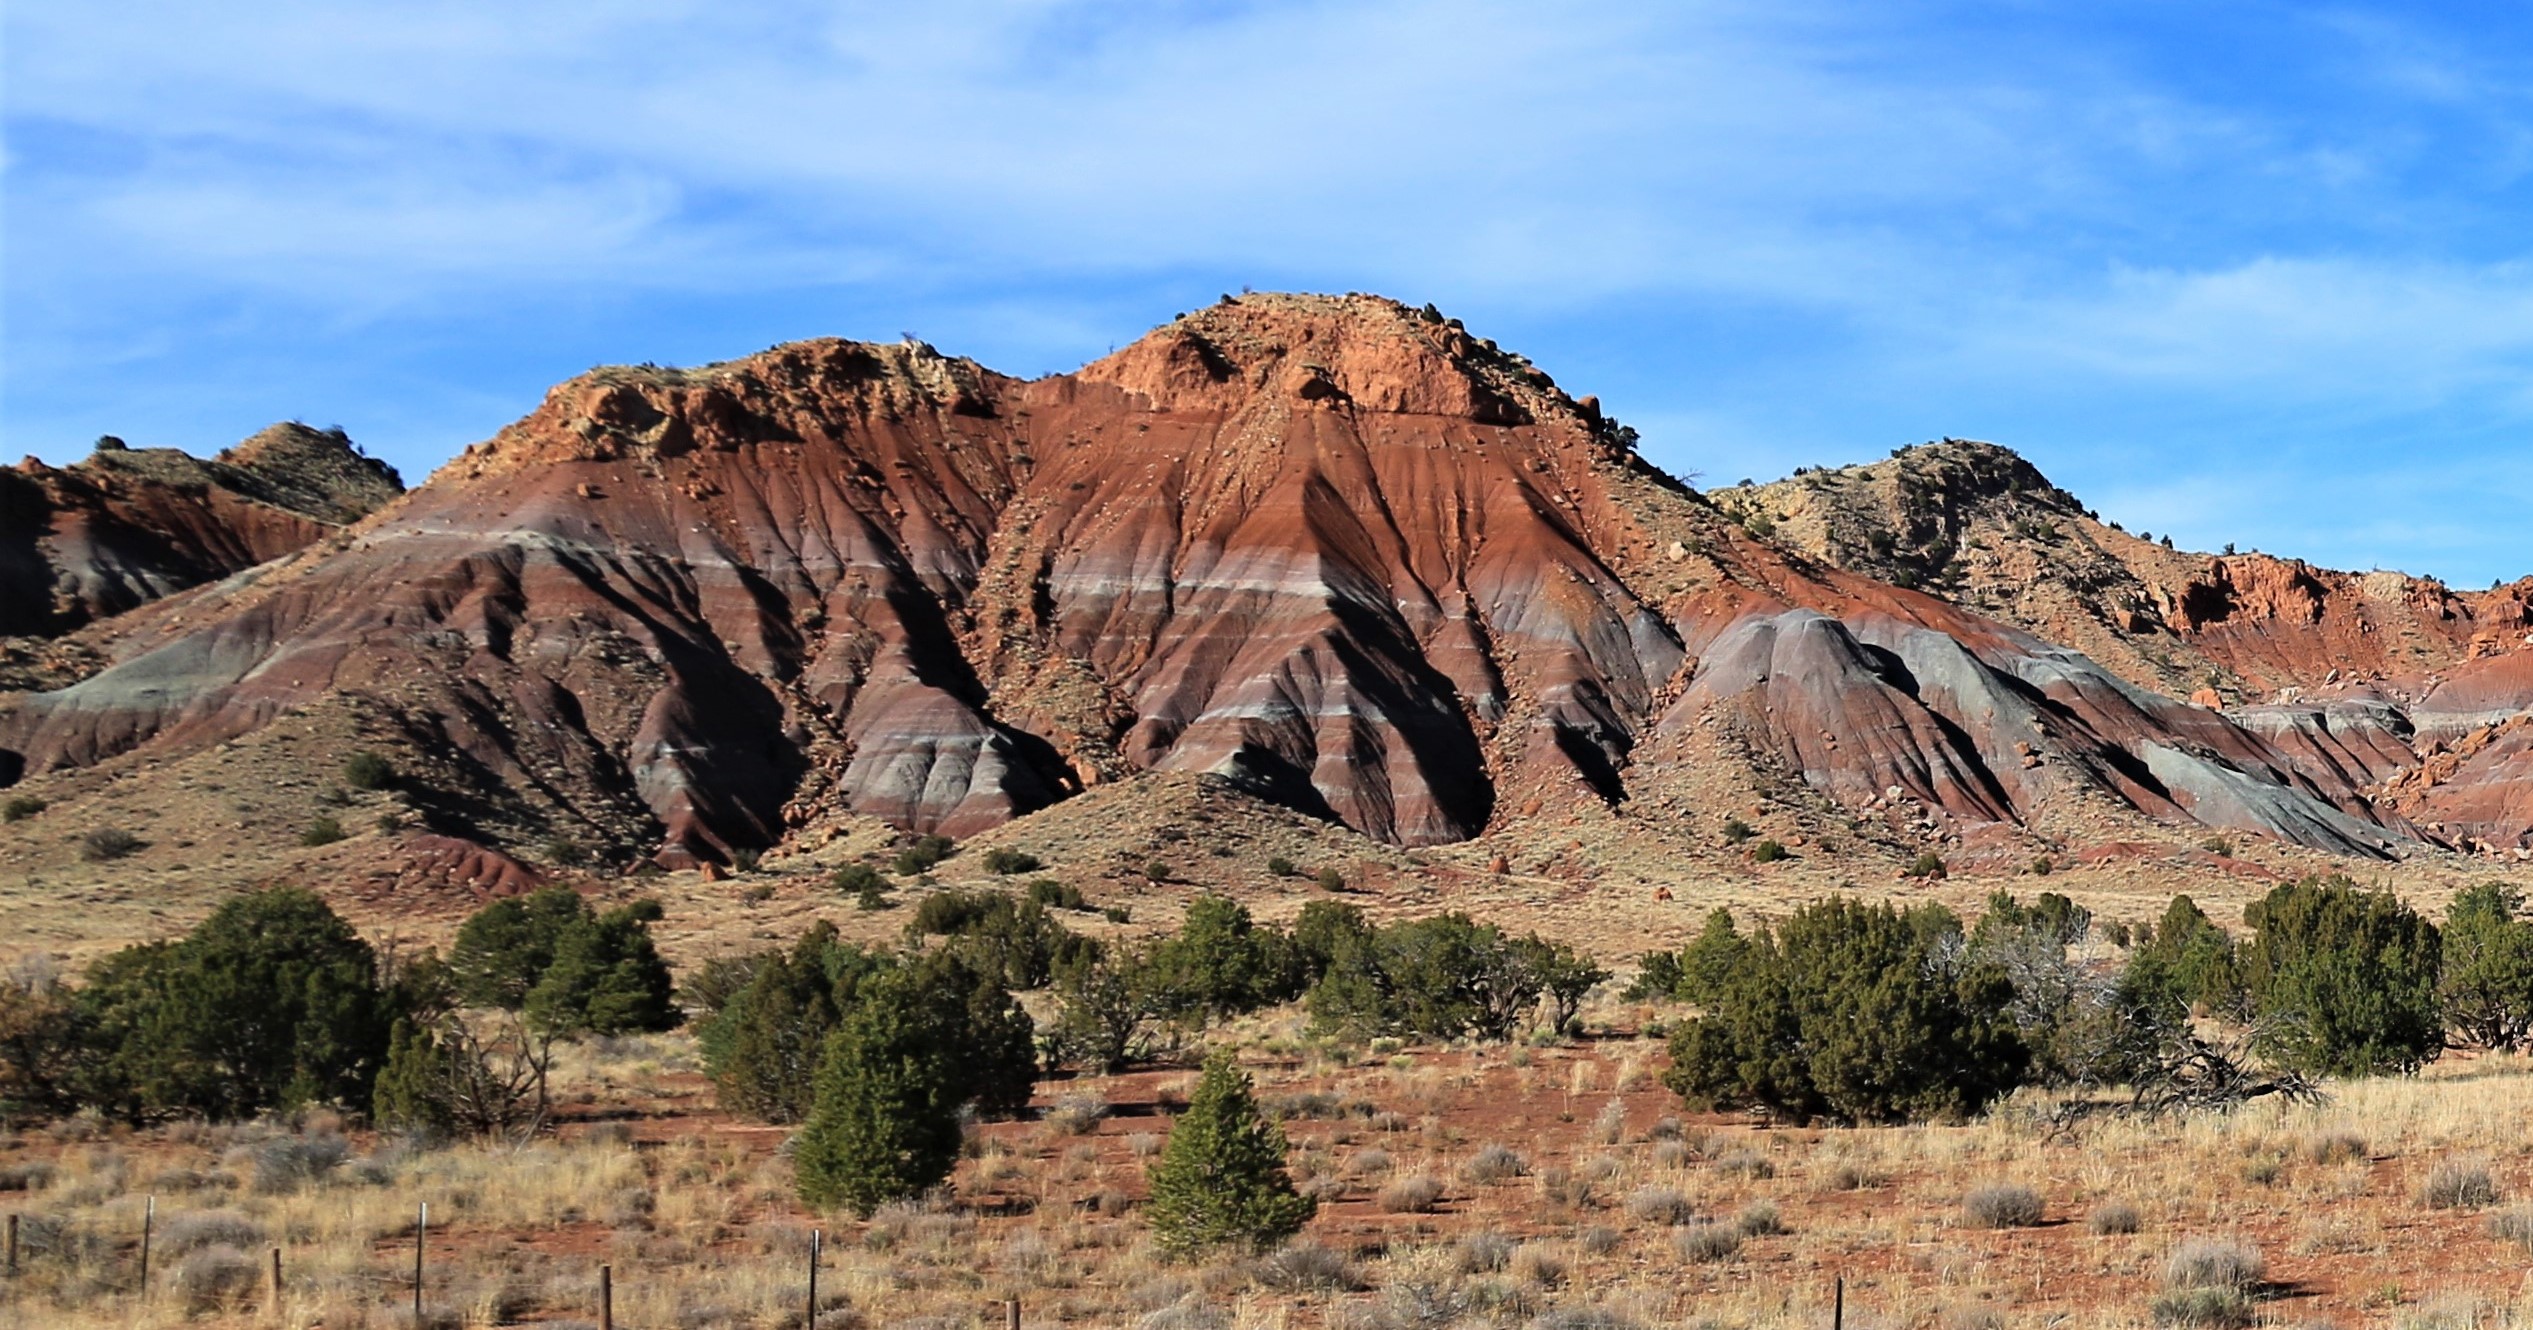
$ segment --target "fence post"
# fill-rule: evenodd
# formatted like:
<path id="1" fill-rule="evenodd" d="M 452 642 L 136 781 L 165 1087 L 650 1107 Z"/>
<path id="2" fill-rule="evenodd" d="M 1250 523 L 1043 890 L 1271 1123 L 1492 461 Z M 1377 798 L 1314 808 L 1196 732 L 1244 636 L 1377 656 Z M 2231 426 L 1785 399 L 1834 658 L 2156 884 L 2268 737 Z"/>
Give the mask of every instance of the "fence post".
<path id="1" fill-rule="evenodd" d="M 282 1251 L 280 1247 L 276 1246 L 269 1250 L 269 1307 L 273 1318 L 277 1324 L 284 1319 L 283 1298 Z"/>
<path id="2" fill-rule="evenodd" d="M 7 1216 L 6 1255 L 6 1268 L 8 1277 L 14 1280 L 17 1276 L 19 1267 L 19 1232 L 20 1218 L 18 1213 L 13 1211 Z"/>
<path id="3" fill-rule="evenodd" d="M 612 1315 L 612 1273 L 610 1265 L 602 1264 L 599 1269 L 599 1330 L 614 1330 Z"/>
<path id="4" fill-rule="evenodd" d="M 146 1302 L 148 1295 L 148 1282 L 154 1219 L 155 1199 L 154 1194 L 148 1197 L 145 1203 L 144 1221 L 139 1251 L 139 1297 Z"/>
<path id="5" fill-rule="evenodd" d="M 1007 1330 L 1020 1330 L 1022 1323 L 1021 1302 L 1017 1297 L 1006 1301 L 1006 1312 Z"/>
<path id="6" fill-rule="evenodd" d="M 1837 1278 L 1835 1286 L 1833 1330 L 1843 1330 L 1844 1310 L 1844 1279 L 1842 1275 Z"/>
<path id="7" fill-rule="evenodd" d="M 414 1284 L 412 1304 L 414 1326 L 419 1330 L 423 1323 L 425 1259 L 425 1249 L 428 1209 L 427 1202 L 419 1203 L 415 1235 L 414 1268 Z"/>
<path id="8" fill-rule="evenodd" d="M 817 1281 L 818 1265 L 822 1243 L 822 1230 L 813 1230 L 809 1251 L 807 1316 L 804 1330 L 816 1330 L 818 1309 L 817 1304 Z"/>

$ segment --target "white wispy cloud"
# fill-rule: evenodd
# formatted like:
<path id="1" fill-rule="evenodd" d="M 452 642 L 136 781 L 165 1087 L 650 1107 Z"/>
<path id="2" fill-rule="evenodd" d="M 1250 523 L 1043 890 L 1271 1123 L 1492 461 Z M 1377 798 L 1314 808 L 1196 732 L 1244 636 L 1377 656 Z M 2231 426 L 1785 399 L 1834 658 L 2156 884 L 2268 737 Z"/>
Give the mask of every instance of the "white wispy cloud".
<path id="1" fill-rule="evenodd" d="M 1458 2 L 750 4 L 668 0 L 360 5 L 292 0 L 233 7 L 137 0 L 114 6 L 12 6 L 7 23 L 8 430 L 48 446 L 119 410 L 181 415 L 187 387 L 219 400 L 311 392 L 399 423 L 408 466 L 491 428 L 505 388 L 644 341 L 683 346 L 725 326 L 741 352 L 758 331 L 922 331 L 954 349 L 1051 368 L 1134 335 L 1139 321 L 1248 282 L 1379 289 L 1476 313 L 1567 381 L 1561 350 L 1619 373 L 1605 395 L 1680 464 L 1726 479 L 1998 422 L 2021 444 L 2195 530 L 2243 518 L 2260 541 L 2299 536 L 2295 506 L 2234 500 L 2198 516 L 2128 479 L 2140 460 L 2224 492 L 2286 450 L 2362 474 L 2370 437 L 2441 429 L 2485 452 L 2526 416 L 2533 278 L 2516 190 L 2533 164 L 2523 33 L 2444 31 L 2383 7 L 2234 21 L 2144 5 L 2055 14 L 2011 4 L 1822 1 L 1621 7 Z M 2521 534 L 2417 537 L 2406 548 L 2471 567 L 2533 560 Z M 2198 56 L 2230 42 L 2236 66 L 2210 78 Z M 2336 501 L 2324 478 L 2262 483 Z M 2321 540 L 2359 553 L 2352 522 Z"/>

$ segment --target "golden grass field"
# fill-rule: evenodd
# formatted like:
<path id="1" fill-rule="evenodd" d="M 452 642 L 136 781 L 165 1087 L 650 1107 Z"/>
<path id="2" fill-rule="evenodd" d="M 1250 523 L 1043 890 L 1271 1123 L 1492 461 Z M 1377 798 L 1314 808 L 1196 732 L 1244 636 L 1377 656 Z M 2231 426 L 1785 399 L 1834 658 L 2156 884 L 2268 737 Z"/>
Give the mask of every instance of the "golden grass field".
<path id="1" fill-rule="evenodd" d="M 1544 1047 L 1383 1049 L 1349 1058 L 1309 1043 L 1290 1008 L 1230 1026 L 1264 1098 L 1288 1101 L 1295 1177 L 1324 1201 L 1301 1254 L 1276 1265 L 1226 1256 L 1193 1268 L 1161 1262 L 1138 1212 L 1145 1168 L 1194 1065 L 1042 1084 L 1039 1121 L 984 1124 L 943 1200 L 861 1222 L 807 1214 L 792 1199 L 782 1131 L 718 1114 L 688 1036 L 621 1041 L 571 1052 L 560 1131 L 525 1147 L 413 1151 L 328 1121 L 134 1132 L 76 1123 L 0 1141 L 0 1211 L 23 1215 L 26 1260 L 0 1297 L 0 1326 L 390 1327 L 407 1319 L 414 1206 L 432 1206 L 425 1319 L 438 1325 L 594 1324 L 598 1267 L 613 1267 L 617 1326 L 706 1330 L 802 1326 L 807 1234 L 828 1233 L 822 1326 L 1001 1326 L 1005 1299 L 1020 1299 L 1026 1325 L 1201 1327 L 1821 1327 L 1843 1276 L 1849 1326 L 1965 1330 L 2150 1325 L 2177 1249 L 2240 1242 L 2265 1268 L 2252 1313 L 2266 1325 L 2477 1329 L 2532 1324 L 2533 1200 L 2533 1066 L 2452 1058 L 2414 1080 L 2335 1085 L 2328 1105 L 2095 1127 L 2075 1140 L 2048 1137 L 2044 1102 L 2027 1093 L 1971 1126 L 1802 1131 L 1689 1113 L 1658 1083 L 1666 1055 L 1649 1028 L 1680 1012 L 1617 1003 L 1615 982 L 1587 1010 L 1587 1038 Z M 1960 854 L 1949 881 L 1901 882 L 1888 861 L 1786 826 L 1792 859 L 1764 866 L 1605 810 L 1461 845 L 1410 851 L 1176 779 L 1110 798 L 1100 790 L 973 840 L 936 872 L 940 886 L 1013 885 L 977 867 L 985 848 L 1015 847 L 1131 924 L 1067 918 L 1095 935 L 1173 927 L 1197 890 L 1224 890 L 1273 923 L 1321 895 L 1309 874 L 1332 865 L 1376 921 L 1451 910 L 1578 945 L 1615 970 L 1686 939 L 1715 905 L 1766 918 L 1830 891 L 1938 899 L 1971 916 L 1993 890 L 2067 892 L 2106 922 L 2146 923 L 2185 890 L 2227 927 L 2278 881 L 2346 865 L 2253 839 L 2215 849 L 2171 831 L 2066 854 L 2048 877 Z M 176 802 L 131 861 L 86 865 L 63 848 L 84 823 L 25 823 L 0 834 L 0 901 L 20 944 L 66 973 L 116 945 L 178 934 L 251 880 L 314 882 L 373 942 L 444 946 L 478 896 L 362 882 L 378 833 L 320 849 L 273 847 L 257 872 L 204 868 L 203 847 L 238 850 Z M 579 882 L 598 901 L 659 897 L 661 948 L 676 966 L 790 942 L 818 918 L 868 942 L 895 940 L 921 887 L 901 886 L 895 908 L 865 914 L 826 883 L 838 863 L 886 858 L 893 831 L 849 818 L 737 877 L 688 872 Z M 2533 870 L 2444 855 L 2359 870 L 2436 917 L 2462 886 Z M 2038 1227 L 1981 1228 L 1964 1211 L 1973 1190 L 2002 1185 L 2038 1193 Z M 2488 1170 L 2494 1202 L 2436 1209 L 2420 1196 L 2437 1169 Z M 256 1181 L 260 1155 L 336 1148 L 345 1162 L 297 1185 Z M 140 1216 L 154 1195 L 162 1233 L 148 1289 L 136 1286 Z M 283 1302 L 272 1308 L 257 1263 L 284 1250 Z M 2137 1232 L 2096 1233 L 2096 1212 L 2133 1206 Z M 1505 1177 L 1469 1166 L 1491 1144 L 1521 1157 Z M 1302 866 L 1294 879 L 1265 873 L 1270 855 Z"/>
<path id="2" fill-rule="evenodd" d="M 2447 1060 L 2420 1078 L 2337 1085 L 2321 1107 L 2256 1106 L 2187 1120 L 2104 1122 L 2069 1140 L 2048 1135 L 2042 1098 L 2027 1092 L 1972 1125 L 1799 1131 L 1686 1113 L 1660 1084 L 1661 1043 L 1629 1033 L 1656 1011 L 1602 1000 L 1587 1011 L 1588 1038 L 1556 1045 L 1377 1051 L 1355 1061 L 1308 1046 L 1290 1009 L 1232 1026 L 1263 1099 L 1287 1113 L 1295 1178 L 1322 1203 L 1295 1256 L 1166 1264 L 1138 1215 L 1145 1169 L 1195 1078 L 1179 1068 L 1042 1084 L 1039 1120 L 981 1125 L 945 1196 L 861 1221 L 804 1213 L 792 1199 L 780 1130 L 720 1116 L 683 1034 L 577 1048 L 562 1073 L 563 1127 L 528 1146 L 411 1150 L 317 1115 L 292 1124 L 123 1130 L 76 1122 L 9 1138 L 0 1151 L 0 1208 L 26 1216 L 21 1270 L 0 1302 L 0 1323 L 82 1330 L 193 1326 L 385 1327 L 409 1324 L 414 1208 L 428 1202 L 427 1325 L 596 1325 L 598 1268 L 612 1267 L 616 1326 L 769 1330 L 803 1325 L 808 1233 L 825 1232 L 819 1326 L 1002 1326 L 1006 1298 L 1021 1301 L 1025 1325 L 1231 1328 L 1474 1326 L 1815 1327 L 1829 1325 L 1835 1281 L 1845 1279 L 1847 1325 L 1892 1328 L 2149 1326 L 2175 1251 L 2196 1244 L 2254 1253 L 2263 1268 L 2253 1309 L 2261 1324 L 2456 1329 L 2533 1325 L 2533 1064 L 2510 1059 Z M 1974 1191 L 2029 1187 L 2041 1205 L 2034 1226 L 1987 1227 L 1964 1207 Z M 2440 1209 L 2429 1193 L 2485 1174 L 2494 1196 Z M 137 1285 L 137 1238 L 156 1198 L 151 1281 Z M 272 1247 L 284 1251 L 285 1288 L 274 1309 L 262 1273 Z M 304 1178 L 286 1165 L 339 1152 L 342 1161 Z"/>

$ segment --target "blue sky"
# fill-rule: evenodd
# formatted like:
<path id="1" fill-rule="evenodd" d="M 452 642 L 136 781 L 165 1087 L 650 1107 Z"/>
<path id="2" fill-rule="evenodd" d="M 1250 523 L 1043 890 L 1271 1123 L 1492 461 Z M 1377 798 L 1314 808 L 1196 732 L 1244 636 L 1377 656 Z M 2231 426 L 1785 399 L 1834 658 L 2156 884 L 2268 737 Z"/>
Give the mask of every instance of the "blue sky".
<path id="1" fill-rule="evenodd" d="M 2472 586 L 2533 571 L 2533 12 L 2498 6 L 1833 3 L 1559 5 L 1474 3 L 753 5 L 734 0 L 185 4 L 9 5 L 5 22 L 5 447 L 68 461 L 100 433 L 208 451 L 281 417 L 342 425 L 413 478 L 532 407 L 548 384 L 600 362 L 720 360 L 804 335 L 917 336 L 1015 374 L 1069 369 L 1228 289 L 1374 290 L 1455 313 L 1641 428 L 1652 460 L 1712 484 L 1854 459 L 1946 434 L 2014 445 L 2106 515 L 2204 549 L 2230 541 L 2344 567 L 2400 567 Z"/>

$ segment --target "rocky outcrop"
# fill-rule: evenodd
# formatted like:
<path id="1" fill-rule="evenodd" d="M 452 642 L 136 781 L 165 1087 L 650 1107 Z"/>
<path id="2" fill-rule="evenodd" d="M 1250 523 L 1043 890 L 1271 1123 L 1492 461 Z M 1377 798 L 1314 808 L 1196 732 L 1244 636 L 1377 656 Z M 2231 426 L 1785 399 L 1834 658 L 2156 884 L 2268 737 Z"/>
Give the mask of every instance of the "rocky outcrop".
<path id="1" fill-rule="evenodd" d="M 2008 449 L 1971 440 L 1947 440 L 1899 451 L 1881 463 L 1801 472 L 1785 481 L 1720 490 L 1712 496 L 1725 511 L 1816 559 L 1888 582 L 1921 588 L 2089 655 L 2140 686 L 2180 697 L 2207 690 L 2229 705 L 2273 700 L 2280 691 L 2418 674 L 2520 647 L 2533 628 L 2533 578 L 2478 593 L 2456 592 L 2433 580 L 2386 572 L 2346 573 L 2258 553 L 2195 554 L 2106 523 Z"/>
<path id="2" fill-rule="evenodd" d="M 1082 372 L 1023 383 L 920 345 L 809 341 L 702 370 L 603 369 L 556 387 L 539 407 L 340 539 L 187 594 L 112 634 L 113 667 L 70 687 L 0 703 L 0 779 L 192 752 L 319 704 L 348 706 L 469 791 L 482 837 L 563 834 L 680 863 L 717 860 L 844 813 L 963 836 L 1099 786 L 1161 773 L 1209 774 L 1402 845 L 1449 841 L 1584 802 L 1662 804 L 1679 778 L 1717 756 L 1899 838 L 2058 833 L 2097 813 L 2239 828 L 2353 855 L 2398 853 L 2413 828 L 2374 800 L 2403 740 L 2268 719 L 2237 724 L 1956 599 L 1835 568 L 1730 503 L 1720 510 L 1636 458 L 1631 433 L 1453 320 L 1373 298 L 1249 296 L 1186 316 Z M 1932 530 L 1945 542 L 1976 540 L 1990 490 L 2062 515 L 2080 511 L 2027 467 L 1981 453 Z"/>
<path id="3" fill-rule="evenodd" d="M 1781 482 L 1716 492 L 1721 509 L 1809 556 L 1841 568 L 1925 589 L 2066 647 L 2120 675 L 2140 696 L 2182 697 L 2225 716 L 2266 751 L 2228 753 L 2240 771 L 2267 766 L 2339 812 L 2455 846 L 2533 847 L 2533 819 L 2507 786 L 2518 777 L 2498 745 L 2480 765 L 2431 781 L 2437 747 L 2533 712 L 2533 578 L 2471 594 L 2394 572 L 2345 573 L 2259 553 L 2191 554 L 2103 522 L 2005 448 L 1950 439 L 1864 466 L 1807 472 Z M 2190 778 L 2181 759 L 2162 753 L 2146 764 L 2159 781 L 2199 793 L 2193 816 L 2315 843 L 2375 835 L 2343 826 L 2326 833 L 2308 810 L 2251 809 L 2277 798 L 2275 783 L 2244 790 L 2226 778 Z M 2156 725 L 2190 728 L 2190 718 L 2166 711 Z"/>
<path id="4" fill-rule="evenodd" d="M 13 470 L 0 470 L 0 634 L 52 636 L 304 548 L 394 498 L 403 488 L 392 467 L 359 454 L 342 434 L 281 423 L 206 461 L 173 449 L 130 449 L 108 438 L 87 461 L 56 469 L 30 457 Z"/>

